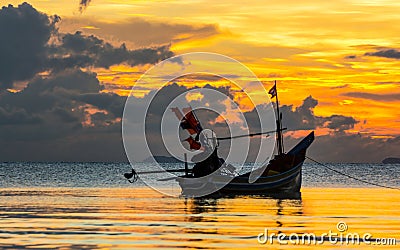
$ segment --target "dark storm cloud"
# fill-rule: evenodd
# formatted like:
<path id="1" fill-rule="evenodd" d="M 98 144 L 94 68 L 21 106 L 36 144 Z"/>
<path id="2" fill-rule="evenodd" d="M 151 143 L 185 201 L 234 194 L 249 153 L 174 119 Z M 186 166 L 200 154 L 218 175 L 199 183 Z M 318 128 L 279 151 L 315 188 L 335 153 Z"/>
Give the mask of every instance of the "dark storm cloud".
<path id="1" fill-rule="evenodd" d="M 381 50 L 374 52 L 368 52 L 364 54 L 367 56 L 372 56 L 388 58 L 395 59 L 400 59 L 400 51 L 399 51 L 396 49 L 381 49 Z"/>
<path id="2" fill-rule="evenodd" d="M 48 43 L 49 38 L 56 32 L 55 24 L 60 18 L 56 16 L 51 17 L 37 11 L 29 3 L 24 3 L 16 7 L 9 5 L 0 9 L 0 89 L 11 88 L 14 81 L 26 80 L 32 77 L 39 72 L 45 70 L 47 61 Z"/>
<path id="3" fill-rule="evenodd" d="M 91 1 L 92 0 L 80 0 L 79 5 L 79 10 L 81 13 L 87 8 Z"/>
<path id="4" fill-rule="evenodd" d="M 309 156 L 319 161 L 324 162 L 358 163 L 379 163 L 384 159 L 390 156 L 400 156 L 398 150 L 400 147 L 400 137 L 396 137 L 392 139 L 374 139 L 368 136 L 357 134 L 348 134 L 342 133 L 340 134 L 331 134 L 320 136 L 318 136 L 311 146 L 308 152 Z M 286 143 L 293 145 L 300 140 L 299 139 L 287 138 Z"/>
<path id="5" fill-rule="evenodd" d="M 291 105 L 285 105 L 281 106 L 280 110 L 283 116 L 283 126 L 289 130 L 287 131 L 308 130 L 314 130 L 318 128 L 329 128 L 333 136 L 346 134 L 346 130 L 352 129 L 358 121 L 352 117 L 340 115 L 325 116 L 316 116 L 314 113 L 314 108 L 318 105 L 318 101 L 310 96 L 303 100 L 302 106 L 294 107 Z M 260 132 L 258 117 L 255 110 L 244 113 L 248 124 L 252 133 L 256 132 Z M 286 143 L 287 147 L 287 151 L 299 141 L 288 136 L 288 139 Z M 249 160 L 254 159 L 253 153 L 257 152 L 257 148 L 250 150 Z M 259 108 L 263 109 L 268 108 L 267 106 L 260 106 Z M 256 138 L 252 140 L 257 144 Z M 329 156 L 328 159 L 332 159 Z"/>
<path id="6" fill-rule="evenodd" d="M 52 66 L 61 69 L 68 67 L 82 67 L 91 66 L 108 68 L 113 65 L 124 63 L 134 66 L 142 64 L 153 64 L 173 56 L 173 53 L 169 50 L 169 46 L 162 46 L 151 48 L 145 48 L 134 50 L 130 50 L 123 44 L 119 47 L 115 47 L 109 43 L 92 35 L 86 36 L 79 31 L 73 34 L 67 34 L 62 37 L 62 44 L 55 48 L 55 54 L 51 61 Z"/>
<path id="7" fill-rule="evenodd" d="M 10 117 L 8 124 L 13 124 L 15 132 L 13 138 L 19 140 L 28 140 L 38 138 L 48 138 L 47 131 L 39 127 L 52 127 L 61 131 L 57 135 L 51 134 L 52 139 L 54 136 L 61 137 L 67 136 L 76 132 L 83 128 L 82 124 L 87 118 L 88 114 L 87 105 L 102 110 L 106 111 L 108 120 L 112 120 L 120 117 L 120 111 L 113 109 L 113 103 L 118 102 L 121 107 L 122 103 L 119 96 L 100 92 L 103 88 L 97 79 L 95 73 L 85 72 L 78 70 L 67 70 L 69 71 L 59 73 L 47 78 L 38 78 L 29 83 L 27 87 L 21 91 L 16 93 L 7 92 L 0 97 L 1 115 L 13 114 L 21 120 Z M 32 136 L 19 136 L 20 129 L 24 130 L 26 134 L 30 131 Z M 34 122 L 40 126 L 24 126 Z M 87 96 L 91 95 L 96 96 L 97 102 Z M 68 127 L 71 131 L 65 131 Z M 0 129 L 0 133 L 5 131 Z M 114 112 L 118 114 L 114 116 Z M 30 114 L 28 116 L 23 114 Z"/>
<path id="8" fill-rule="evenodd" d="M 21 95 L 27 93 L 39 96 L 42 94 L 55 93 L 67 95 L 71 94 L 72 92 L 78 94 L 92 93 L 96 93 L 100 91 L 104 88 L 98 81 L 96 73 L 90 72 L 91 71 L 85 72 L 78 69 L 66 69 L 66 70 L 53 74 L 48 77 L 44 78 L 37 78 L 27 85 L 25 89 L 20 92 Z"/>
<path id="9" fill-rule="evenodd" d="M 315 116 L 313 109 L 318 105 L 318 101 L 311 96 L 304 99 L 302 105 L 294 108 L 293 105 L 284 105 L 279 109 L 283 114 L 283 122 L 284 126 L 293 131 L 298 130 L 310 130 L 315 129 L 319 127 L 325 127 L 331 129 L 335 131 L 343 131 L 348 130 L 354 128 L 354 125 L 359 122 L 352 117 L 340 115 L 334 115 L 325 117 L 321 116 Z"/>
<path id="10" fill-rule="evenodd" d="M 314 129 L 323 124 L 320 118 L 315 116 L 313 110 L 318 104 L 318 101 L 310 96 L 303 100 L 303 104 L 293 109 L 293 105 L 283 105 L 280 110 L 283 114 L 285 126 L 287 126 L 288 130 L 307 130 Z"/>
<path id="11" fill-rule="evenodd" d="M 146 64 L 154 64 L 173 55 L 168 46 L 163 46 L 142 48 L 135 50 L 128 50 L 124 44 L 118 47 L 114 46 L 100 38 L 93 36 L 86 36 L 79 32 L 63 34 L 59 34 L 56 24 L 61 18 L 57 16 L 49 16 L 43 13 L 39 12 L 26 2 L 16 7 L 11 6 L 3 7 L 0 12 L 0 90 L 11 88 L 16 81 L 28 81 L 40 72 L 55 72 L 62 71 L 68 68 L 102 67 L 107 68 L 115 64 L 125 63 L 132 66 Z"/>
<path id="12" fill-rule="evenodd" d="M 6 108 L 0 107 L 0 126 L 5 125 L 26 124 L 31 124 L 40 122 L 41 120 L 38 116 L 27 114 L 29 113 L 25 110 L 21 108 Z"/>
<path id="13" fill-rule="evenodd" d="M 400 100 L 400 93 L 382 94 L 369 93 L 361 92 L 348 92 L 341 95 L 350 97 L 359 98 L 377 101 L 396 101 Z"/>
<path id="14" fill-rule="evenodd" d="M 126 98 L 112 93 L 93 93 L 89 94 L 86 94 L 76 97 L 76 100 L 82 101 L 82 102 L 96 106 L 97 108 L 106 110 L 110 112 L 116 117 L 122 117 L 123 109 L 125 104 Z"/>
<path id="15" fill-rule="evenodd" d="M 75 69 L 71 69 L 55 73 L 46 78 L 38 77 L 30 82 L 26 88 L 17 93 L 5 92 L 0 97 L 0 145 L 3 149 L 0 153 L 0 159 L 4 161 L 126 161 L 122 144 L 120 119 L 125 98 L 117 95 L 99 92 L 103 89 L 97 78 L 96 74 Z"/>
<path id="16" fill-rule="evenodd" d="M 37 78 L 31 81 L 26 88 L 19 92 L 15 93 L 7 92 L 0 96 L 0 106 L 7 112 L 15 112 L 16 109 L 21 113 L 25 112 L 31 116 L 36 121 L 40 120 L 40 124 L 45 124 L 63 127 L 63 122 L 75 122 L 76 127 L 80 127 L 81 121 L 85 119 L 85 114 L 81 107 L 85 102 L 79 102 L 79 97 L 84 94 L 91 93 L 97 93 L 103 89 L 96 77 L 95 73 L 83 72 L 79 70 L 68 70 L 51 76 L 47 78 Z M 22 123 L 14 120 L 14 124 L 24 124 Z M 46 130 L 39 133 L 34 133 L 38 135 L 43 133 L 46 134 Z M 28 127 L 23 127 L 27 131 L 31 129 Z M 15 139 L 20 137 L 17 132 Z M 14 129 L 18 131 L 19 126 Z M 28 135 L 26 139 L 31 138 Z M 62 122 L 61 125 L 57 123 Z"/>
<path id="17" fill-rule="evenodd" d="M 337 131 L 343 131 L 347 130 L 352 129 L 355 127 L 353 126 L 359 122 L 352 117 L 339 115 L 332 115 L 332 116 L 324 118 L 323 118 L 325 121 L 325 126 L 330 129 Z"/>
<path id="18" fill-rule="evenodd" d="M 116 47 L 95 36 L 85 36 L 78 32 L 71 34 L 60 34 L 54 24 L 61 18 L 48 16 L 35 10 L 31 5 L 25 3 L 16 7 L 10 5 L 0 10 L 0 90 L 0 143 L 0 160 L 6 161 L 126 161 L 121 136 L 121 117 L 126 97 L 100 92 L 105 88 L 100 84 L 96 74 L 89 70 L 93 67 L 108 67 L 114 64 L 124 63 L 134 65 L 155 63 L 172 55 L 168 46 L 163 46 L 130 50 L 123 45 Z M 3 90 L 11 87 L 14 82 L 23 80 L 27 82 L 26 87 L 19 92 L 14 93 Z M 37 74 L 45 71 L 47 74 Z"/>

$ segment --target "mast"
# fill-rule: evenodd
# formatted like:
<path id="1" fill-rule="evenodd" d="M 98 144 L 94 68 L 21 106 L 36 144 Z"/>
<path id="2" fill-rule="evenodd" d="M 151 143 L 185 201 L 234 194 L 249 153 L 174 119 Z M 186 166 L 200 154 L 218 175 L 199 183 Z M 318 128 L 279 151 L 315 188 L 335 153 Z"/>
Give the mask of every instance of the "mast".
<path id="1" fill-rule="evenodd" d="M 283 145 L 282 128 L 282 114 L 280 113 L 279 106 L 278 93 L 276 85 L 276 79 L 274 88 L 275 86 L 276 96 L 275 94 L 276 100 L 277 118 L 276 123 L 277 127 L 277 131 L 276 135 L 278 150 L 278 155 L 283 155 L 284 151 Z"/>

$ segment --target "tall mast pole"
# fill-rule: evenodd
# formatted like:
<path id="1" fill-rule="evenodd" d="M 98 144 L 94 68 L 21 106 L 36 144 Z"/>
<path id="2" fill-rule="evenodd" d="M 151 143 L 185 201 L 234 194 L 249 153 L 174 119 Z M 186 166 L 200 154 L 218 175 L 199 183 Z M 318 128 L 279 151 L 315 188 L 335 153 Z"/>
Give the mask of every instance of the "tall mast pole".
<path id="1" fill-rule="evenodd" d="M 283 153 L 283 148 L 282 131 L 281 118 L 281 114 L 279 108 L 278 92 L 277 89 L 276 85 L 276 81 L 275 79 L 276 97 L 275 95 L 276 99 L 277 119 L 276 121 L 277 129 L 277 139 L 278 151 L 278 155 L 282 155 Z"/>

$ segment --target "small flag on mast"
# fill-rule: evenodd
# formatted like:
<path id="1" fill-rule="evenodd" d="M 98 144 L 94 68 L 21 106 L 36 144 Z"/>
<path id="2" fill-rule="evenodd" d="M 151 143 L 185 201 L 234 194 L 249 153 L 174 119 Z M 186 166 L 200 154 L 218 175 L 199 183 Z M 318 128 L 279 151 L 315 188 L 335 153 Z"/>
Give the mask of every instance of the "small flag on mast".
<path id="1" fill-rule="evenodd" d="M 268 93 L 271 95 L 271 98 L 275 97 L 277 95 L 276 82 L 275 82 L 274 86 L 270 89 Z"/>

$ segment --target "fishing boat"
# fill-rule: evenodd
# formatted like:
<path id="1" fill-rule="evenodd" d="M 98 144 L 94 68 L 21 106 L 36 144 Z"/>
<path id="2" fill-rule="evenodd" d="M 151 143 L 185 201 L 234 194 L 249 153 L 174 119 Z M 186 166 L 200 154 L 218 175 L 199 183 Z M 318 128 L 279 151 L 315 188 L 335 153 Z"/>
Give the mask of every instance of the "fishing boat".
<path id="1" fill-rule="evenodd" d="M 276 82 L 269 92 L 272 98 L 276 97 L 276 122 L 277 128 L 276 133 L 277 153 L 272 160 L 270 160 L 266 167 L 260 168 L 262 172 L 258 174 L 259 177 L 254 181 L 249 180 L 251 172 L 239 175 L 234 173 L 231 166 L 224 163 L 223 159 L 217 157 L 217 146 L 213 153 L 206 159 L 202 162 L 196 163 L 192 171 L 185 167 L 186 171 L 185 175 L 179 176 L 176 180 L 179 184 L 182 190 L 182 195 L 187 196 L 195 196 L 199 194 L 237 195 L 246 194 L 258 194 L 262 195 L 267 194 L 290 193 L 295 193 L 300 192 L 302 179 L 302 166 L 305 160 L 308 147 L 310 146 L 314 139 L 314 131 L 311 132 L 289 151 L 285 154 L 282 133 L 286 129 L 282 127 L 282 115 L 279 110 L 279 103 Z M 193 112 L 183 118 L 187 124 L 181 127 L 185 127 L 195 128 L 195 131 L 201 130 L 201 126 L 197 120 Z M 195 145 L 196 141 L 188 141 L 192 148 L 199 148 Z M 264 133 L 248 134 L 248 136 L 260 135 Z M 219 139 L 229 139 L 227 138 L 216 138 Z M 208 170 L 203 169 L 208 167 Z"/>
<path id="2" fill-rule="evenodd" d="M 162 179 L 159 181 L 164 181 L 173 179 L 177 181 L 182 190 L 182 195 L 184 196 L 233 195 L 242 195 L 251 194 L 266 195 L 289 194 L 295 194 L 300 192 L 302 179 L 302 167 L 305 160 L 307 150 L 314 140 L 314 131 L 311 132 L 289 151 L 284 153 L 283 132 L 286 128 L 282 128 L 282 115 L 279 109 L 279 103 L 276 82 L 269 92 L 272 98 L 276 97 L 276 130 L 272 131 L 236 136 L 220 138 L 216 137 L 211 137 L 212 145 L 208 146 L 210 137 L 202 141 L 201 134 L 203 130 L 199 120 L 191 108 L 183 108 L 184 115 L 178 108 L 173 108 L 172 110 L 180 121 L 180 127 L 196 137 L 189 136 L 186 140 L 190 145 L 190 149 L 199 150 L 204 150 L 198 155 L 207 155 L 201 161 L 191 160 L 196 163 L 192 169 L 189 169 L 186 158 L 185 161 L 185 168 L 176 170 L 165 170 L 168 172 L 184 172 L 184 174 L 176 177 Z M 218 141 L 222 140 L 233 139 L 245 136 L 251 136 L 275 133 L 277 154 L 264 166 L 248 173 L 238 174 L 235 170 L 235 166 L 225 163 L 224 159 L 218 157 Z M 127 179 L 132 178 L 137 179 L 136 173 L 133 169 L 131 174 L 125 174 Z M 159 173 L 160 171 L 141 172 L 144 173 Z M 254 175 L 258 178 L 252 178 Z"/>
<path id="3" fill-rule="evenodd" d="M 205 180 L 196 177 L 193 173 L 189 171 L 183 175 L 176 179 L 182 189 L 182 195 L 187 196 L 195 196 L 200 193 L 205 193 L 209 190 L 216 190 L 209 194 L 230 195 L 255 194 L 264 195 L 269 195 L 283 193 L 296 193 L 300 192 L 302 179 L 302 166 L 305 159 L 307 149 L 314 140 L 314 132 L 312 132 L 308 135 L 287 153 L 277 154 L 268 164 L 259 178 L 253 182 L 249 182 L 250 173 L 246 173 L 241 175 L 236 176 L 232 179 L 222 171 L 217 175 L 213 175 Z"/>

